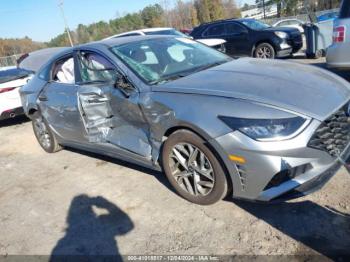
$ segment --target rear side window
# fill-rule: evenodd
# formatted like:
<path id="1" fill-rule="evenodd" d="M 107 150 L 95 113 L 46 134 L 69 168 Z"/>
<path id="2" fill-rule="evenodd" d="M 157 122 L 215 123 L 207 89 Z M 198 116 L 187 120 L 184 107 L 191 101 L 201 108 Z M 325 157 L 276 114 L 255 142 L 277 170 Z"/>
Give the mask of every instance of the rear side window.
<path id="1" fill-rule="evenodd" d="M 246 32 L 245 28 L 244 28 L 241 26 L 235 23 L 230 23 L 226 24 L 226 31 L 227 35 L 232 35 L 239 34 L 245 32 Z"/>
<path id="2" fill-rule="evenodd" d="M 168 29 L 170 30 L 165 30 L 153 31 L 145 32 L 146 35 L 173 35 L 183 37 L 187 37 L 186 35 L 180 32 L 173 29 Z"/>
<path id="3" fill-rule="evenodd" d="M 340 12 L 339 17 L 340 18 L 350 18 L 350 1 L 348 0 L 343 0 L 342 3 Z"/>
<path id="4" fill-rule="evenodd" d="M 130 33 L 126 34 L 114 37 L 117 38 L 125 37 L 132 36 L 139 36 L 142 34 L 136 33 Z"/>
<path id="5" fill-rule="evenodd" d="M 221 36 L 225 34 L 225 28 L 224 24 L 220 24 L 218 25 L 213 25 L 209 27 L 205 33 L 206 36 Z"/>
<path id="6" fill-rule="evenodd" d="M 74 84 L 75 82 L 75 75 L 74 62 L 73 55 L 69 55 L 61 59 L 56 62 L 55 63 L 52 69 L 52 80 L 59 83 L 66 84 Z"/>

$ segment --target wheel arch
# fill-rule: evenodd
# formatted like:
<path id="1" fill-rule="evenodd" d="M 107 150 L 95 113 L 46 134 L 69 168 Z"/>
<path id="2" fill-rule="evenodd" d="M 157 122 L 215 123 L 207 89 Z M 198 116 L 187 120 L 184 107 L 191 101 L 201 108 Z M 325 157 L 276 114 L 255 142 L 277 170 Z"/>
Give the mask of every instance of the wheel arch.
<path id="1" fill-rule="evenodd" d="M 27 111 L 27 115 L 31 120 L 33 116 L 33 115 L 40 110 L 36 107 L 34 106 L 32 106 L 28 108 Z"/>
<path id="2" fill-rule="evenodd" d="M 199 128 L 189 124 L 185 123 L 180 123 L 179 125 L 173 126 L 168 128 L 164 133 L 164 135 L 165 139 L 163 139 L 162 144 L 159 151 L 159 163 L 161 163 L 162 152 L 163 150 L 163 146 L 166 140 L 169 136 L 177 131 L 182 130 L 186 130 L 192 132 L 197 135 L 201 138 L 206 142 L 206 144 L 213 153 L 223 168 L 228 184 L 228 194 L 232 194 L 233 187 L 232 183 L 233 183 L 229 170 L 223 158 L 216 148 L 211 143 L 212 138 L 203 130 Z"/>

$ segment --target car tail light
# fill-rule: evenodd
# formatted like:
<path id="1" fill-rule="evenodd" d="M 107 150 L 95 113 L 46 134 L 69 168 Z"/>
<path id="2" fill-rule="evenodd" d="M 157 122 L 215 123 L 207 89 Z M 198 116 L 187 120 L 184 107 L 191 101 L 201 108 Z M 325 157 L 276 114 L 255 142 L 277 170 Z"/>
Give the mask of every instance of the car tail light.
<path id="1" fill-rule="evenodd" d="M 0 88 L 0 93 L 3 93 L 11 91 L 15 89 L 17 87 L 12 87 L 10 88 Z"/>
<path id="2" fill-rule="evenodd" d="M 345 26 L 336 26 L 335 28 L 334 26 L 333 33 L 333 42 L 336 43 L 340 43 L 345 41 Z"/>

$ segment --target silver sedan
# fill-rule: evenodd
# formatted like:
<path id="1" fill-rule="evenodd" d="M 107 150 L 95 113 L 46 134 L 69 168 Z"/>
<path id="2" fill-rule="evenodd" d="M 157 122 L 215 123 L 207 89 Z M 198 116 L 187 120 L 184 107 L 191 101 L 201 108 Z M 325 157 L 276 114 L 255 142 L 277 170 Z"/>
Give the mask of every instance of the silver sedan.
<path id="1" fill-rule="evenodd" d="M 171 184 L 182 197 L 197 204 L 212 204 L 229 194 L 236 198 L 263 201 L 271 201 L 300 196 L 319 188 L 334 174 L 349 154 L 349 112 L 350 86 L 346 81 L 329 72 L 313 67 L 286 62 L 244 58 L 235 60 L 213 49 L 187 38 L 164 36 L 133 36 L 92 43 L 65 50 L 50 60 L 26 86 L 21 89 L 21 97 L 25 112 L 32 119 L 34 132 L 42 148 L 51 154 L 66 146 L 73 147 L 115 157 L 154 169 L 164 171 Z"/>

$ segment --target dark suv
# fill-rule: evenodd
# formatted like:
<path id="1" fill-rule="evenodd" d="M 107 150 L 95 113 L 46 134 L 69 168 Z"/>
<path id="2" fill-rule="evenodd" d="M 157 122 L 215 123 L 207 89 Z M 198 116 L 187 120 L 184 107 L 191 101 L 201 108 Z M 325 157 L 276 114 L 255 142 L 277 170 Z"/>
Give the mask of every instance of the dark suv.
<path id="1" fill-rule="evenodd" d="M 272 27 L 257 20 L 253 19 L 231 19 L 227 20 L 222 20 L 204 24 L 197 27 L 192 31 L 191 36 L 196 39 L 207 38 L 220 38 L 226 40 L 226 52 L 232 56 L 251 56 L 261 58 L 271 58 L 288 56 L 300 50 L 302 46 L 302 36 L 298 29 L 283 27 Z"/>

